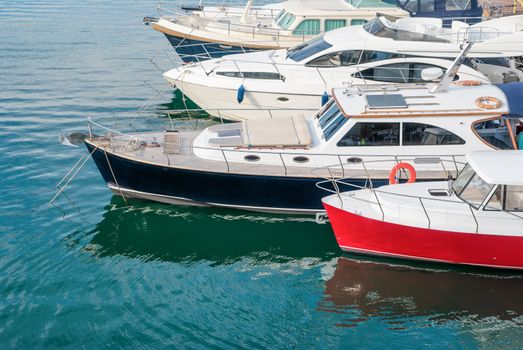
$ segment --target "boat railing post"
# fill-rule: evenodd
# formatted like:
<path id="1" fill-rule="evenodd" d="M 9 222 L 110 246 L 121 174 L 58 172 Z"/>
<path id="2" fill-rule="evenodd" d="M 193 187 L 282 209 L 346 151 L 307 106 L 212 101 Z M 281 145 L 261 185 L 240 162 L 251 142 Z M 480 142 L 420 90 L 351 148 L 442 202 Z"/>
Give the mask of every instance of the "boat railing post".
<path id="1" fill-rule="evenodd" d="M 370 185 L 370 188 L 373 189 L 373 183 L 371 177 L 370 179 L 370 175 L 365 165 L 365 163 L 362 159 L 361 163 L 368 180 Z"/>
<path id="2" fill-rule="evenodd" d="M 384 211 L 377 195 L 376 192 L 372 186 L 372 181 L 371 183 L 371 187 L 370 189 L 374 195 L 376 199 L 378 205 L 382 214 L 382 221 L 384 221 Z"/>
<path id="3" fill-rule="evenodd" d="M 428 229 L 432 228 L 431 227 L 431 221 L 427 211 L 424 205 L 423 201 L 421 197 L 418 197 L 419 201 L 424 212 L 427 218 L 428 222 Z"/>
<path id="4" fill-rule="evenodd" d="M 333 188 L 334 188 L 339 199 L 341 208 L 343 208 L 343 201 L 341 195 L 341 193 L 339 187 L 331 170 L 330 166 L 328 166 L 326 167 L 329 173 Z"/>
<path id="5" fill-rule="evenodd" d="M 228 36 L 230 36 L 231 32 L 231 23 L 232 22 L 228 21 Z"/>
<path id="6" fill-rule="evenodd" d="M 269 113 L 270 119 L 273 119 L 273 117 L 272 113 L 270 109 L 267 109 L 268 113 Z"/>
<path id="7" fill-rule="evenodd" d="M 345 172 L 343 163 L 341 157 L 341 155 L 338 155 L 338 159 L 340 163 L 342 171 L 342 178 L 345 178 Z"/>
<path id="8" fill-rule="evenodd" d="M 443 169 L 444 173 L 445 173 L 447 178 L 448 178 L 450 174 L 447 170 L 444 164 L 444 160 L 440 158 L 438 159 L 440 159 L 440 163 Z"/>
<path id="9" fill-rule="evenodd" d="M 459 172 L 459 171 L 456 160 L 454 155 L 452 155 L 452 157 L 454 165 L 456 172 L 456 177 L 458 176 Z"/>
<path id="10" fill-rule="evenodd" d="M 480 232 L 479 231 L 479 224 L 472 208 L 472 204 L 471 206 L 468 202 L 467 205 L 469 207 L 469 211 L 470 210 L 474 220 L 476 224 L 476 233 Z"/>
<path id="11" fill-rule="evenodd" d="M 227 173 L 231 172 L 230 171 L 230 167 L 226 157 L 225 153 L 223 149 L 219 150 L 221 151 L 223 157 L 226 164 L 227 169 Z"/>
<path id="12" fill-rule="evenodd" d="M 286 175 L 288 174 L 287 167 L 284 160 L 282 153 L 280 153 L 282 152 L 278 153 L 282 162 L 282 164 L 284 168 L 284 174 Z"/>

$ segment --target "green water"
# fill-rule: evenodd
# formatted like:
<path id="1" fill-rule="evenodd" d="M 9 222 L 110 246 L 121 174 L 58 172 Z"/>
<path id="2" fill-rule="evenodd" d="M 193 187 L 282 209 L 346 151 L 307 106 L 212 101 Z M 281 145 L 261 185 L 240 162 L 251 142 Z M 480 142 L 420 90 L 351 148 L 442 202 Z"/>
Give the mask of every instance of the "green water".
<path id="1" fill-rule="evenodd" d="M 62 131 L 86 132 L 87 117 L 124 130 L 154 130 L 171 124 L 162 111 L 179 108 L 184 104 L 168 88 L 139 115 L 135 112 L 167 84 L 149 59 L 162 49 L 170 50 L 166 39 L 141 23 L 142 17 L 155 15 L 156 1 L 87 1 L 69 0 L 0 1 L 0 243 L 0 344 L 2 349 L 76 348 L 262 348 L 469 349 L 515 349 L 523 347 L 521 276 L 474 270 L 422 265 L 404 266 L 385 260 L 368 261 L 358 257 L 342 257 L 328 225 L 318 225 L 311 219 L 202 208 L 185 208 L 135 201 L 127 204 L 110 193 L 90 159 L 52 206 L 48 204 L 58 182 L 86 150 L 59 145 L 58 137 Z"/>

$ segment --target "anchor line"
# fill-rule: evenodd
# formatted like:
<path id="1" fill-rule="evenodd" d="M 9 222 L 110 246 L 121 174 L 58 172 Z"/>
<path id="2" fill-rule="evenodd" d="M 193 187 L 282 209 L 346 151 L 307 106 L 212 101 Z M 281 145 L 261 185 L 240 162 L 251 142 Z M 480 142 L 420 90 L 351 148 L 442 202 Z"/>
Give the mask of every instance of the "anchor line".
<path id="1" fill-rule="evenodd" d="M 61 194 L 72 180 L 78 173 L 87 161 L 97 149 L 98 147 L 97 145 L 93 150 L 83 161 L 65 183 L 59 190 L 51 200 L 48 204 L 53 204 L 54 200 Z M 57 186 L 57 187 L 61 184 L 62 184 L 65 179 L 77 165 L 84 156 L 82 156 L 82 157 L 70 170 L 62 179 Z"/>
<path id="2" fill-rule="evenodd" d="M 124 195 L 122 190 L 117 181 L 114 173 L 109 160 L 106 150 L 104 148 L 104 154 L 108 165 L 113 178 L 118 189 L 120 193 L 126 204 L 127 205 L 128 203 L 126 198 Z"/>

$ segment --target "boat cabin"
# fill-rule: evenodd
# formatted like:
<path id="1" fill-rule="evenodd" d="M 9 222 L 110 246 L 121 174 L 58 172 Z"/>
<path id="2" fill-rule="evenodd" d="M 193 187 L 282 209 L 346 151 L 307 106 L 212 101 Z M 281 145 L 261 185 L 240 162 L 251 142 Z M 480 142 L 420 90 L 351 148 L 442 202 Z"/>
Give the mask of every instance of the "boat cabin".
<path id="1" fill-rule="evenodd" d="M 521 176 L 523 169 L 523 152 L 519 151 L 491 152 L 473 152 L 467 156 L 468 163 L 458 176 L 456 180 L 452 182 L 452 192 L 463 201 L 470 204 L 475 210 L 494 211 L 523 212 L 523 177 Z"/>
<path id="2" fill-rule="evenodd" d="M 296 36 L 313 36 L 336 29 L 348 26 L 360 25 L 365 23 L 374 17 L 377 12 L 383 13 L 395 17 L 403 17 L 408 16 L 408 12 L 397 7 L 394 2 L 375 0 L 351 1 L 347 0 L 343 1 L 291 1 L 284 2 L 283 8 L 273 20 L 272 27 L 287 31 Z"/>
<path id="3" fill-rule="evenodd" d="M 316 115 L 247 121 L 213 126 L 201 132 L 194 140 L 195 155 L 201 158 L 218 160 L 223 158 L 223 154 L 212 150 L 218 149 L 224 152 L 239 150 L 249 153 L 246 159 L 243 153 L 229 156 L 231 161 L 276 164 L 281 164 L 279 152 L 287 153 L 290 160 L 297 154 L 305 158 L 300 162 L 293 160 L 289 165 L 313 167 L 324 166 L 326 162 L 335 163 L 336 155 L 386 156 L 390 158 L 395 156 L 464 155 L 475 150 L 516 149 L 515 133 L 517 120 L 506 118 L 509 111 L 508 102 L 502 90 L 494 85 L 464 86 L 452 84 L 447 92 L 431 93 L 431 83 L 381 86 L 357 86 L 333 89 L 333 97 Z M 333 159 L 329 160 L 321 155 L 333 155 Z M 384 167 L 390 169 L 390 164 L 384 163 Z"/>

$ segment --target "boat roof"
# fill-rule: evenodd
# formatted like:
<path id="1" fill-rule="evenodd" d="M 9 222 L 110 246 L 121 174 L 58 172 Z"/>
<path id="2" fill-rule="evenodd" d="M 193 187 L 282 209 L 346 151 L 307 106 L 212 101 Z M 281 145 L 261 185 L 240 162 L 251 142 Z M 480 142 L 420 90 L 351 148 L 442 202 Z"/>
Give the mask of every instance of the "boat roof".
<path id="1" fill-rule="evenodd" d="M 343 88 L 334 88 L 332 94 L 345 117 L 362 118 L 399 117 L 442 116 L 467 115 L 474 116 L 483 115 L 487 116 L 506 115 L 510 112 L 507 99 L 503 91 L 493 84 L 484 84 L 477 86 L 463 86 L 451 84 L 446 92 L 431 93 L 432 84 L 414 84 L 394 85 L 356 85 Z M 481 107 L 477 100 L 486 97 L 496 99 L 501 103 L 499 107 L 490 109 Z"/>
<path id="2" fill-rule="evenodd" d="M 312 17 L 326 15 L 339 15 L 341 16 L 353 11 L 356 13 L 359 11 L 366 11 L 379 9 L 382 11 L 391 11 L 395 13 L 408 15 L 408 12 L 398 7 L 394 4 L 387 3 L 379 0 L 363 0 L 356 6 L 342 0 L 332 0 L 328 1 L 322 0 L 289 0 L 281 4 L 284 9 L 285 10 L 299 16 L 308 16 Z"/>
<path id="3" fill-rule="evenodd" d="M 514 185 L 523 186 L 523 151 L 519 150 L 498 150 L 496 151 L 476 151 L 472 152 L 467 155 L 467 160 L 470 165 L 483 180 L 490 184 Z"/>

